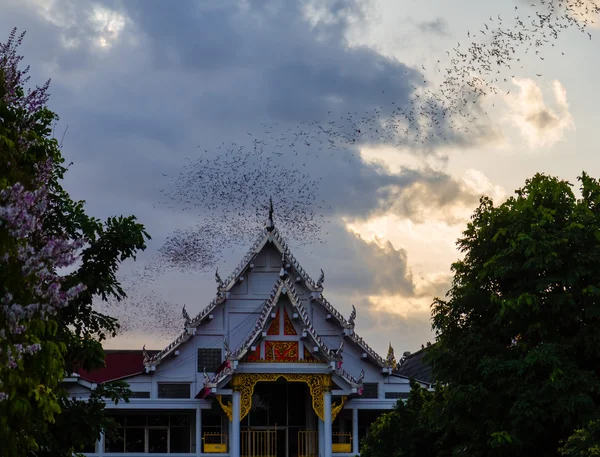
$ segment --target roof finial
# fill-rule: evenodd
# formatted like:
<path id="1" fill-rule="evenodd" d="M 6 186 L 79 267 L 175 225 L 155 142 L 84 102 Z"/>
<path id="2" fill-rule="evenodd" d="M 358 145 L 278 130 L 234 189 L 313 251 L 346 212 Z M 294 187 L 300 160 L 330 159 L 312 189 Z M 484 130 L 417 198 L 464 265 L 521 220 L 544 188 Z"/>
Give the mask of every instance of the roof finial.
<path id="1" fill-rule="evenodd" d="M 224 338 L 223 344 L 225 353 L 225 357 L 228 361 L 231 358 L 232 354 L 232 353 L 229 346 L 228 339 L 226 338 Z"/>
<path id="2" fill-rule="evenodd" d="M 215 274 L 215 279 L 219 288 L 223 286 L 223 280 L 222 280 L 220 275 L 219 274 L 218 269 L 217 267 Z"/>
<path id="3" fill-rule="evenodd" d="M 185 305 L 184 305 L 182 310 L 182 314 L 185 321 L 185 324 L 183 324 L 187 327 L 191 322 L 191 319 L 186 309 Z"/>
<path id="4" fill-rule="evenodd" d="M 317 287 L 321 288 L 323 285 L 325 278 L 325 276 L 323 271 L 321 268 L 321 273 L 319 278 L 316 284 Z"/>
<path id="5" fill-rule="evenodd" d="M 266 228 L 269 232 L 273 231 L 274 229 L 273 212 L 274 214 L 272 198 L 271 196 L 270 198 L 269 215 Z"/>
<path id="6" fill-rule="evenodd" d="M 394 350 L 390 341 L 386 360 L 386 362 L 391 368 L 396 369 L 397 365 L 397 362 L 394 355 Z"/>
<path id="7" fill-rule="evenodd" d="M 357 315 L 356 309 L 354 305 L 352 305 L 352 311 L 348 320 L 348 325 L 352 328 L 354 328 L 355 324 L 356 315 Z"/>
<path id="8" fill-rule="evenodd" d="M 280 277 L 283 278 L 287 277 L 288 273 L 286 267 L 286 263 L 285 252 L 283 252 L 282 255 L 282 266 L 280 272 Z"/>

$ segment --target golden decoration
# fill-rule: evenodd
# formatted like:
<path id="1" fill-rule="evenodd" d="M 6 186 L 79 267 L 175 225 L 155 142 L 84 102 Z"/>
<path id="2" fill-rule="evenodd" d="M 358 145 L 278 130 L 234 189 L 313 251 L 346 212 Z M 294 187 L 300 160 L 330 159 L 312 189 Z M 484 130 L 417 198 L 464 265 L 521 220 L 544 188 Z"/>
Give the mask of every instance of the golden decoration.
<path id="1" fill-rule="evenodd" d="M 270 362 L 298 362 L 299 358 L 299 345 L 298 341 L 269 341 L 265 341 L 265 361 Z"/>
<path id="2" fill-rule="evenodd" d="M 347 399 L 347 396 L 342 396 L 339 404 L 332 404 L 332 423 L 334 422 L 337 416 L 343 407 Z"/>
<path id="3" fill-rule="evenodd" d="M 314 357 L 311 353 L 308 348 L 304 347 L 304 356 L 301 360 L 296 354 L 292 357 L 290 353 L 284 360 L 282 358 L 278 358 L 277 355 L 282 353 L 282 348 L 275 346 L 276 356 L 275 355 L 276 360 L 273 360 L 273 349 L 270 349 L 272 343 L 296 343 L 296 352 L 299 356 L 299 347 L 298 342 L 278 342 L 267 340 L 265 343 L 265 352 L 267 359 L 261 358 L 261 347 L 258 345 L 255 351 L 249 351 L 244 357 L 241 362 L 244 363 L 272 363 L 276 362 L 295 363 L 324 363 L 324 362 Z"/>
<path id="4" fill-rule="evenodd" d="M 243 361 L 246 362 L 251 362 L 253 363 L 262 361 L 260 355 L 261 350 L 260 346 L 257 346 L 255 351 L 248 351 L 247 355 L 245 356 Z"/>
<path id="5" fill-rule="evenodd" d="M 386 359 L 386 363 L 393 369 L 397 369 L 397 362 L 394 355 L 394 350 L 390 341 Z"/>
<path id="6" fill-rule="evenodd" d="M 273 319 L 267 332 L 268 335 L 279 335 L 280 333 L 280 320 L 279 307 L 276 312 L 276 316 Z"/>
<path id="7" fill-rule="evenodd" d="M 244 419 L 251 409 L 252 403 L 252 397 L 255 387 L 258 382 L 274 382 L 283 377 L 289 382 L 303 382 L 307 384 L 312 398 L 312 405 L 315 412 L 320 419 L 324 421 L 324 393 L 331 390 L 331 375 L 323 374 L 292 374 L 270 373 L 238 373 L 233 375 L 232 384 L 234 390 L 240 391 L 240 421 Z"/>
<path id="8" fill-rule="evenodd" d="M 286 310 L 284 308 L 284 335 L 288 336 L 297 335 L 297 333 L 291 320 Z"/>
<path id="9" fill-rule="evenodd" d="M 221 407 L 231 422 L 233 420 L 232 405 L 231 401 L 226 403 L 228 404 L 225 404 L 222 400 L 222 396 L 218 395 L 216 398 Z"/>
<path id="10" fill-rule="evenodd" d="M 314 357 L 310 351 L 305 344 L 304 349 L 304 361 L 307 362 L 312 363 L 316 363 L 321 362 L 321 361 Z"/>

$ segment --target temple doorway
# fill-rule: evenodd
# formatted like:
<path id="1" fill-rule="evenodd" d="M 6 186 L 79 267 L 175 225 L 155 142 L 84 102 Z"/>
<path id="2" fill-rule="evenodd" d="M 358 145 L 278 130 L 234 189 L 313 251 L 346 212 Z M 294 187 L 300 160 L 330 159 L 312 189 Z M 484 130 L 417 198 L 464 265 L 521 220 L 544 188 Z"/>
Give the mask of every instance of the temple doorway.
<path id="1" fill-rule="evenodd" d="M 241 428 L 240 453 L 242 457 L 311 457 L 318 456 L 317 419 L 312 407 L 312 400 L 307 384 L 300 382 L 287 382 L 284 378 L 274 382 L 259 382 L 255 387 L 250 411 L 240 424 Z"/>

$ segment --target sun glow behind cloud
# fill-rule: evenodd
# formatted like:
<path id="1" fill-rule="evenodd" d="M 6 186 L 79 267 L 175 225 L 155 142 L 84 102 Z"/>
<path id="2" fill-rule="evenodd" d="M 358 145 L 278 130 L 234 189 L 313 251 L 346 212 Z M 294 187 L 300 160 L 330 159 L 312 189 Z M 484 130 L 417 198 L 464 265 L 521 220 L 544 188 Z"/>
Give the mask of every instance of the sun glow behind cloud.
<path id="1" fill-rule="evenodd" d="M 95 40 L 98 45 L 103 48 L 109 47 L 117 41 L 127 22 L 127 18 L 123 15 L 117 12 L 101 6 L 97 6 L 93 8 L 90 19 L 97 34 Z"/>
<path id="2" fill-rule="evenodd" d="M 60 38 L 64 47 L 70 49 L 77 48 L 87 42 L 98 48 L 107 49 L 117 43 L 130 19 L 120 12 L 98 4 L 93 4 L 84 9 L 79 10 L 73 5 L 55 0 L 34 0 L 33 5 L 36 9 L 37 13 L 50 23 L 61 29 Z"/>
<path id="3" fill-rule="evenodd" d="M 551 146 L 563 140 L 567 132 L 575 128 L 573 119 L 570 112 L 565 89 L 559 81 L 553 81 L 551 86 L 553 98 L 553 103 L 548 105 L 544 99 L 542 88 L 532 79 L 526 78 L 522 79 L 513 79 L 513 83 L 519 90 L 518 94 L 506 94 L 505 99 L 510 111 L 506 120 L 519 130 L 528 143 L 531 149 Z"/>
<path id="4" fill-rule="evenodd" d="M 506 197 L 506 192 L 502 187 L 493 183 L 479 170 L 469 169 L 457 180 L 463 195 L 470 195 L 474 198 L 466 200 L 458 199 L 442 206 L 424 203 L 418 211 L 406 216 L 391 212 L 371 218 L 365 221 L 344 219 L 346 229 L 359 236 L 367 242 L 382 246 L 388 242 L 396 249 L 406 250 L 408 265 L 414 286 L 414 293 L 410 296 L 378 294 L 367 296 L 374 312 L 394 313 L 406 317 L 414 313 L 422 313 L 429 309 L 434 297 L 444 297 L 449 287 L 451 279 L 450 265 L 460 256 L 456 249 L 456 241 L 461 235 L 477 204 L 478 198 L 483 195 L 490 196 L 496 204 L 501 203 Z M 384 162 L 392 169 L 399 169 L 401 162 L 415 166 L 418 162 L 417 158 L 411 162 L 398 157 L 394 159 L 390 158 Z M 382 157 L 376 158 L 378 152 L 364 151 L 364 156 L 382 162 Z M 429 158 L 429 165 L 441 168 L 444 160 Z"/>

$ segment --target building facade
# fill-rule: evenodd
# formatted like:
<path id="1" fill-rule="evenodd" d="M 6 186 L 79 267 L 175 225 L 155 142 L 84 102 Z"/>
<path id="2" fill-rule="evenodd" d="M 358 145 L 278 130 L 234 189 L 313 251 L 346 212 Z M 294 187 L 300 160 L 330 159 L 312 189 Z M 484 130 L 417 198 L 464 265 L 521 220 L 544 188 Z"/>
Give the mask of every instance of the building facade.
<path id="1" fill-rule="evenodd" d="M 180 335 L 160 352 L 143 352 L 138 363 L 128 355 L 129 375 L 107 366 L 129 385 L 134 394 L 129 403 L 107 404 L 107 410 L 119 424 L 119 437 L 112 440 L 102 437 L 87 455 L 96 456 L 182 455 L 245 457 L 307 457 L 358 456 L 360 440 L 367 434 L 372 423 L 380 414 L 393 408 L 399 398 L 406 398 L 410 389 L 408 377 L 398 373 L 391 344 L 386 359 L 379 355 L 355 331 L 356 309 L 346 319 L 323 296 L 324 273 L 315 282 L 296 260 L 273 222 L 271 211 L 268 223 L 238 267 L 224 280 L 216 273 L 217 295 L 196 317 L 191 318 L 184 309 L 185 327 Z M 71 396 L 83 398 L 95 387 L 90 375 L 82 374 L 66 379 Z M 110 380 L 105 372 L 103 381 Z"/>

